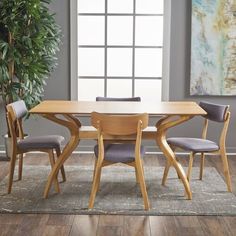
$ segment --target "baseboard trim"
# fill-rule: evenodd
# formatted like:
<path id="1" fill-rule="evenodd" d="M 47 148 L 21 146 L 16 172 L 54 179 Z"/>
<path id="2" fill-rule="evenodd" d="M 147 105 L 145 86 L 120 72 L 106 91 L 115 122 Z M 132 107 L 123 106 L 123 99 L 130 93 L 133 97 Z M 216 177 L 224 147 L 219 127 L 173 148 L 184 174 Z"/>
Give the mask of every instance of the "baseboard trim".
<path id="1" fill-rule="evenodd" d="M 94 153 L 93 150 L 93 146 L 80 146 L 74 151 L 72 152 L 75 154 L 90 154 Z M 156 154 L 158 155 L 163 154 L 161 150 L 156 146 L 145 146 L 146 150 L 146 154 L 154 155 Z M 232 147 L 228 147 L 230 148 L 226 148 L 227 152 L 227 155 L 231 156 L 236 155 L 236 148 Z M 5 154 L 5 149 L 3 145 L 0 145 L 0 154 Z M 177 155 L 187 155 L 190 153 L 186 152 L 183 152 L 179 151 L 181 152 L 176 152 Z M 31 152 L 34 153 L 40 153 L 38 152 Z M 209 153 L 209 154 L 206 155 L 214 155 Z M 196 154 L 199 155 L 201 154 Z"/>

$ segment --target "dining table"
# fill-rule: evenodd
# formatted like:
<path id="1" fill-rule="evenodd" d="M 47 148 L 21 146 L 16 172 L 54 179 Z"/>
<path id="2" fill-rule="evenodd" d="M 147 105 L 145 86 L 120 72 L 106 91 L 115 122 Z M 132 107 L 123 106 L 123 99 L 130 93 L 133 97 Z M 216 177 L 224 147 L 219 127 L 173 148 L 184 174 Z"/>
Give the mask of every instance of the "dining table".
<path id="1" fill-rule="evenodd" d="M 97 140 L 97 130 L 91 126 L 84 126 L 80 121 L 80 116 L 90 116 L 93 111 L 106 114 L 117 115 L 129 115 L 141 113 L 147 113 L 152 117 L 157 117 L 157 121 L 155 126 L 150 126 L 143 130 L 142 137 L 144 139 L 155 140 L 160 149 L 163 153 L 169 165 L 174 167 L 184 186 L 187 199 L 192 199 L 192 193 L 187 176 L 182 166 L 177 159 L 176 155 L 168 144 L 166 136 L 168 130 L 173 127 L 187 121 L 196 116 L 207 114 L 195 101 L 178 101 L 156 102 L 128 102 L 106 101 L 102 102 L 90 101 L 76 101 L 54 100 L 45 100 L 40 103 L 30 110 L 29 113 L 39 115 L 60 125 L 65 127 L 69 130 L 70 136 L 67 143 L 55 163 L 48 177 L 44 192 L 44 198 L 47 198 L 53 181 L 56 177 L 61 167 L 77 147 L 80 141 L 84 139 L 93 140 Z M 105 136 L 104 139 L 115 139 L 111 136 Z M 130 137 L 130 139 L 135 139 L 135 137 Z M 119 140 L 123 139 L 119 136 Z"/>

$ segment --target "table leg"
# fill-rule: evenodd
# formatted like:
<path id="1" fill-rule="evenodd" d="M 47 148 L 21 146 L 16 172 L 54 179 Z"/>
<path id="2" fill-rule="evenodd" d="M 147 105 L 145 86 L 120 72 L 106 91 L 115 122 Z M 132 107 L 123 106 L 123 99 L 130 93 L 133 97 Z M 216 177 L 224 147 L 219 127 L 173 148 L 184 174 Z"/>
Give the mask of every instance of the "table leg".
<path id="1" fill-rule="evenodd" d="M 178 175 L 182 181 L 183 184 L 188 197 L 188 199 L 192 199 L 192 194 L 187 176 L 183 168 L 180 163 L 176 160 L 175 154 L 167 142 L 166 137 L 166 133 L 168 129 L 186 121 L 192 118 L 193 117 L 187 116 L 181 116 L 177 119 L 173 120 L 169 120 L 170 117 L 164 119 L 160 122 L 158 122 L 157 129 L 157 134 L 156 141 L 165 156 L 168 160 L 169 164 L 175 168 Z"/>
<path id="2" fill-rule="evenodd" d="M 80 122 L 75 118 L 71 115 L 63 115 L 65 119 L 65 120 L 59 118 L 55 115 L 47 114 L 48 115 L 44 115 L 44 117 L 65 127 L 69 129 L 71 137 L 67 144 L 61 153 L 61 154 L 57 159 L 48 177 L 44 192 L 44 198 L 47 198 L 50 189 L 53 181 L 56 177 L 58 172 L 64 163 L 72 153 L 79 143 L 79 130 L 81 126 Z"/>

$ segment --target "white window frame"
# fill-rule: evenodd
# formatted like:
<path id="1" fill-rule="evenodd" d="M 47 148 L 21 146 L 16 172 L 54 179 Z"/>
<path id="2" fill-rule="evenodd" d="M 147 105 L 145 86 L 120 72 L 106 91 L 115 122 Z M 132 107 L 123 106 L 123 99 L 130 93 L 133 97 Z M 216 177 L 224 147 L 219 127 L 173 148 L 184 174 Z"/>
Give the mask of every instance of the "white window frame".
<path id="1" fill-rule="evenodd" d="M 78 29 L 77 20 L 77 0 L 70 0 L 70 100 L 77 100 L 78 98 L 78 49 L 77 51 L 78 46 L 77 29 Z M 163 54 L 162 77 L 162 101 L 169 101 L 169 85 L 170 63 L 170 50 L 171 28 L 171 0 L 164 0 L 164 21 L 163 44 Z"/>

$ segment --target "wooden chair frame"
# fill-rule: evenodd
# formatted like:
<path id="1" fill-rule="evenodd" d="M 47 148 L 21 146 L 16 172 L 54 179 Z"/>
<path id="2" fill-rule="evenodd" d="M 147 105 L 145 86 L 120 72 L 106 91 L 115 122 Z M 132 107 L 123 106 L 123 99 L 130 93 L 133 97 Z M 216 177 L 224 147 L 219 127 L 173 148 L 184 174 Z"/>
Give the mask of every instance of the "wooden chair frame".
<path id="1" fill-rule="evenodd" d="M 135 150 L 135 161 L 127 163 L 122 163 L 135 168 L 136 178 L 137 181 L 140 185 L 142 195 L 144 202 L 144 206 L 145 210 L 149 210 L 150 207 L 144 177 L 144 173 L 142 161 L 140 153 L 141 142 L 142 134 L 142 130 L 147 127 L 148 123 L 148 116 L 146 113 L 139 115 L 124 116 L 112 115 L 106 115 L 94 112 L 91 114 L 92 124 L 98 131 L 98 157 L 95 162 L 94 171 L 93 181 L 91 193 L 89 201 L 89 209 L 93 208 L 96 195 L 99 188 L 100 183 L 101 173 L 102 167 L 118 163 L 104 160 L 104 142 L 103 135 L 107 135 L 106 134 L 114 136 L 115 142 L 119 141 L 123 142 L 126 141 L 124 137 L 125 135 L 128 136 L 136 133 Z M 119 136 L 123 136 L 121 140 Z"/>
<path id="2" fill-rule="evenodd" d="M 227 132 L 230 120 L 230 112 L 227 110 L 225 114 L 223 127 L 222 128 L 219 141 L 219 150 L 210 152 L 200 152 L 201 154 L 200 171 L 199 175 L 199 179 L 202 180 L 203 176 L 204 163 L 205 159 L 205 153 L 210 153 L 218 155 L 222 156 L 221 157 L 222 162 L 223 166 L 223 172 L 226 180 L 227 188 L 229 192 L 232 192 L 232 187 L 229 169 L 228 161 L 227 157 L 225 144 Z M 190 181 L 194 157 L 197 152 L 190 152 L 189 159 L 189 163 L 187 175 L 188 181 Z M 206 139 L 207 138 L 207 134 L 209 121 L 206 117 L 204 120 L 204 124 L 202 132 L 202 139 Z M 166 185 L 165 184 L 170 166 L 168 162 L 165 168 L 162 181 L 162 185 Z M 172 145 L 171 146 L 171 147 L 174 152 L 177 147 L 176 147 Z"/>
<path id="3" fill-rule="evenodd" d="M 23 161 L 24 153 L 30 152 L 33 151 L 38 151 L 48 153 L 51 166 L 52 167 L 54 166 L 55 162 L 55 158 L 54 153 L 52 148 L 48 149 L 32 149 L 22 150 L 18 148 L 17 141 L 20 140 L 24 139 L 24 135 L 22 123 L 22 118 L 18 119 L 13 108 L 12 107 L 10 103 L 8 106 L 7 104 L 7 118 L 10 134 L 11 136 L 12 154 L 10 162 L 9 178 L 8 189 L 7 191 L 10 195 L 12 188 L 14 174 L 15 166 L 18 154 L 19 156 L 19 163 L 18 176 L 18 180 L 22 180 Z M 54 179 L 55 189 L 59 194 L 60 190 L 60 189 L 57 177 Z M 66 181 L 64 166 L 62 166 L 61 169 L 62 178 L 63 182 Z M 61 154 L 60 150 L 56 150 L 56 154 L 58 158 Z"/>

